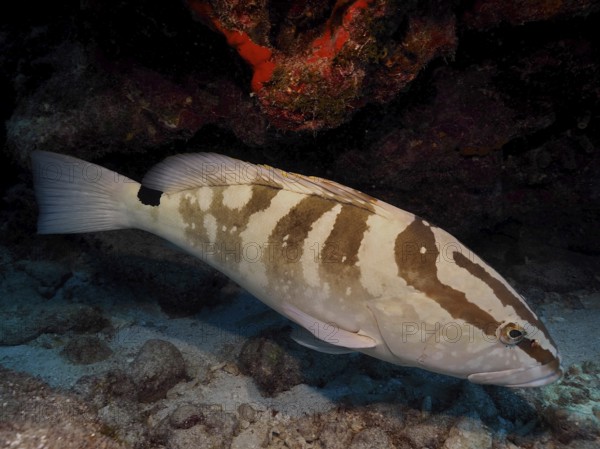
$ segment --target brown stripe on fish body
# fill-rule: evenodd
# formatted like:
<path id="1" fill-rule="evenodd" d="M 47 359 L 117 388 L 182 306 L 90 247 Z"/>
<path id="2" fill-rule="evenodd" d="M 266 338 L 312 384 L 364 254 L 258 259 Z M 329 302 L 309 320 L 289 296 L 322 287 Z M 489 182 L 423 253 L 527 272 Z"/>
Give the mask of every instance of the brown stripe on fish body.
<path id="1" fill-rule="evenodd" d="M 518 343 L 517 347 L 522 350 L 531 357 L 543 365 L 551 362 L 556 360 L 556 355 L 549 350 L 543 347 L 534 339 L 525 338 L 519 343 Z"/>
<path id="2" fill-rule="evenodd" d="M 407 284 L 424 293 L 449 313 L 452 318 L 462 320 L 480 329 L 487 335 L 495 337 L 496 328 L 500 323 L 491 315 L 476 305 L 467 300 L 465 293 L 444 284 L 438 279 L 436 262 L 440 254 L 436 244 L 435 237 L 430 227 L 423 220 L 416 218 L 404 231 L 398 234 L 395 244 L 395 257 L 399 276 L 405 280 Z"/>
<path id="3" fill-rule="evenodd" d="M 273 199 L 280 189 L 261 185 L 254 185 L 252 189 L 252 196 L 242 211 L 245 217 L 244 226 L 249 222 L 249 217 L 255 213 L 266 210 L 270 205 Z"/>
<path id="4" fill-rule="evenodd" d="M 513 308 L 519 317 L 543 330 L 543 325 L 539 320 L 523 302 L 520 297 L 511 292 L 509 288 L 491 274 L 481 265 L 470 260 L 464 255 L 459 252 L 453 252 L 453 258 L 458 266 L 468 271 L 470 274 L 484 282 L 489 287 L 504 306 L 509 306 Z"/>
<path id="5" fill-rule="evenodd" d="M 369 296 L 360 283 L 360 268 L 357 264 L 359 260 L 359 250 L 365 233 L 368 228 L 367 220 L 373 213 L 367 210 L 351 205 L 345 204 L 336 218 L 333 228 L 324 242 L 316 242 L 322 246 L 319 271 L 321 279 L 329 284 L 334 290 L 345 295 L 347 291 L 366 299 Z"/>
<path id="6" fill-rule="evenodd" d="M 287 214 L 280 219 L 270 234 L 267 241 L 270 246 L 263 257 L 263 261 L 267 267 L 267 273 L 270 279 L 281 281 L 295 279 L 302 269 L 300 262 L 304 251 L 304 242 L 314 223 L 325 213 L 335 206 L 337 202 L 312 195 L 307 195 L 302 200 L 289 210 Z"/>
<path id="7" fill-rule="evenodd" d="M 190 244 L 208 254 L 222 266 L 232 266 L 240 262 L 243 256 L 243 249 L 240 234 L 246 227 L 252 215 L 268 208 L 272 200 L 280 190 L 269 186 L 254 185 L 249 199 L 246 204 L 238 209 L 229 208 L 223 204 L 224 191 L 231 186 L 209 187 L 213 196 L 209 206 L 201 206 L 195 195 L 200 189 L 196 191 L 183 192 L 180 199 L 179 212 L 186 226 L 185 235 Z M 213 242 L 206 224 L 213 224 L 214 241 Z"/>
<path id="8" fill-rule="evenodd" d="M 214 199 L 211 208 L 207 211 L 215 217 L 219 226 L 219 233 L 216 241 L 223 242 L 228 241 L 235 237 L 239 237 L 239 235 L 247 226 L 251 216 L 268 208 L 272 200 L 280 190 L 269 186 L 253 185 L 251 188 L 251 194 L 248 201 L 240 208 L 234 208 L 228 207 L 225 203 L 224 198 L 225 192 L 232 188 L 237 188 L 237 186 L 214 187 Z M 247 186 L 238 186 L 244 188 Z"/>
<path id="9" fill-rule="evenodd" d="M 470 260 L 465 256 L 459 252 L 454 252 L 453 256 L 455 261 L 458 266 L 466 270 L 472 275 L 483 281 L 494 293 L 504 306 L 509 306 L 514 309 L 518 317 L 535 327 L 535 329 L 542 332 L 546 340 L 555 347 L 553 340 L 543 324 L 527 306 L 523 302 L 521 298 L 513 293 L 506 285 L 487 271 L 483 266 Z M 526 338 L 517 346 L 537 361 L 543 364 L 551 362 L 555 357 L 552 352 L 546 349 L 533 338 Z"/>
<path id="10" fill-rule="evenodd" d="M 200 248 L 208 242 L 208 235 L 203 222 L 205 213 L 199 202 L 196 192 L 192 191 L 188 192 L 183 192 L 180 196 L 178 210 L 183 222 L 185 226 L 184 233 L 188 241 L 193 247 Z M 212 198 L 209 202 L 208 207 L 212 204 Z"/>

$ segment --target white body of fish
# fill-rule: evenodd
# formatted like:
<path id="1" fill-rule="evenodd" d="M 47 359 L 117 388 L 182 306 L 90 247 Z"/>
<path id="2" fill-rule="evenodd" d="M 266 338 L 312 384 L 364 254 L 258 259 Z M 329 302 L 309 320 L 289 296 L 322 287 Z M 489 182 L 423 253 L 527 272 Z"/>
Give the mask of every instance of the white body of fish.
<path id="1" fill-rule="evenodd" d="M 32 154 L 36 194 L 40 210 L 38 232 L 43 234 L 91 232 L 135 227 L 162 237 L 221 271 L 273 309 L 300 325 L 307 332 L 294 335 L 297 341 L 306 346 L 329 353 L 358 351 L 397 364 L 417 367 L 482 383 L 518 387 L 541 386 L 557 380 L 562 374 L 558 352 L 545 327 L 520 295 L 493 269 L 445 231 L 408 212 L 331 181 L 284 172 L 271 167 L 250 164 L 221 155 L 204 153 L 172 156 L 150 170 L 141 184 L 103 168 L 66 155 L 37 151 Z M 152 200 L 143 199 L 149 188 L 156 191 Z"/>

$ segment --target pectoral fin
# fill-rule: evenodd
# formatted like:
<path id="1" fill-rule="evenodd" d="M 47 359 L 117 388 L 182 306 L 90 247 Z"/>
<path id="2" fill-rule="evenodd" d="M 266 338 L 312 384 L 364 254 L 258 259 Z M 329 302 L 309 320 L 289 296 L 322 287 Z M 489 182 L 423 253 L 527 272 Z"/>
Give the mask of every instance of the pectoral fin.
<path id="1" fill-rule="evenodd" d="M 295 326 L 290 336 L 296 343 L 313 350 L 329 354 L 343 354 L 355 352 L 355 350 L 340 346 L 337 346 L 326 342 L 315 337 L 312 332 L 302 327 Z"/>
<path id="2" fill-rule="evenodd" d="M 298 342 L 303 345 L 324 352 L 332 351 L 332 347 L 340 348 L 345 352 L 351 352 L 354 350 L 375 347 L 376 341 L 370 337 L 357 332 L 353 332 L 340 328 L 337 324 L 332 322 L 328 323 L 322 321 L 308 314 L 289 304 L 283 305 L 283 312 L 291 319 L 307 330 L 311 335 L 308 339 L 304 338 L 300 338 Z"/>
<path id="3" fill-rule="evenodd" d="M 404 295 L 401 301 L 397 298 L 385 297 L 370 301 L 366 304 L 374 316 L 384 343 L 396 357 L 396 363 L 411 366 L 419 366 L 426 357 L 426 351 L 429 340 L 435 342 L 435 323 L 431 324 L 427 328 L 423 327 L 424 318 L 420 315 L 418 306 L 424 302 L 419 293 L 411 294 Z M 432 328 L 434 332 L 426 332 Z"/>

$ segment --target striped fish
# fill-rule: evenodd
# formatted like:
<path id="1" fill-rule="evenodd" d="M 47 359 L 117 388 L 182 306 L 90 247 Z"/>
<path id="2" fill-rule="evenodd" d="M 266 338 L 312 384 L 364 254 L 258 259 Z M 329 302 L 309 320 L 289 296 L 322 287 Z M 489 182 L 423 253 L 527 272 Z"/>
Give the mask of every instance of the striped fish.
<path id="1" fill-rule="evenodd" d="M 493 269 L 445 231 L 408 212 L 332 181 L 289 173 L 271 167 L 247 163 L 221 155 L 204 153 L 171 156 L 151 169 L 139 183 L 101 167 L 66 155 L 37 151 L 32 154 L 35 188 L 40 211 L 38 229 L 40 234 L 89 232 L 136 227 L 162 237 L 221 271 L 266 304 L 299 325 L 292 338 L 304 345 L 328 353 L 360 352 L 399 365 L 414 366 L 484 384 L 523 387 L 543 386 L 558 379 L 562 373 L 559 354 L 546 328 L 521 296 Z"/>

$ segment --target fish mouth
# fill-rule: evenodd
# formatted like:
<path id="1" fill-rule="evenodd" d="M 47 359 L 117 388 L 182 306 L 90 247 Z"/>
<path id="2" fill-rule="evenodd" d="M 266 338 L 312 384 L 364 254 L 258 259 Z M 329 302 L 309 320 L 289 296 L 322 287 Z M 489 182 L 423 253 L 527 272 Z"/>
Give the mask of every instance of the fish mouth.
<path id="1" fill-rule="evenodd" d="M 554 382 L 562 377 L 563 371 L 558 358 L 546 364 L 525 368 L 520 368 L 494 372 L 476 373 L 472 374 L 467 377 L 470 382 L 481 384 L 490 384 L 514 388 L 541 387 Z"/>

